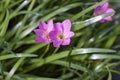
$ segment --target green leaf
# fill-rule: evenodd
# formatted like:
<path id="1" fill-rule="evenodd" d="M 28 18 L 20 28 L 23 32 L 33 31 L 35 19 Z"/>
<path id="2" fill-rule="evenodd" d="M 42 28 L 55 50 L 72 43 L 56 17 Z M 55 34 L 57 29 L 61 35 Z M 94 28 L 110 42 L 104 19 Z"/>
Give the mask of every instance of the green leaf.
<path id="1" fill-rule="evenodd" d="M 18 69 L 19 65 L 23 60 L 23 58 L 19 60 L 20 61 L 15 63 L 17 64 L 15 64 L 7 75 L 5 79 L 6 80 L 11 80 L 12 77 L 17 69 Z"/>
<path id="2" fill-rule="evenodd" d="M 72 23 L 74 24 L 74 28 L 77 28 L 74 30 L 78 30 L 83 28 L 89 25 L 99 21 L 104 18 L 106 17 L 114 14 L 114 12 L 110 12 L 110 13 L 103 14 L 89 19 L 84 21 L 76 22 Z"/>
<path id="3" fill-rule="evenodd" d="M 10 14 L 10 19 L 14 17 L 16 16 L 14 15 L 18 15 L 17 14 L 23 7 L 28 6 L 26 5 L 30 3 L 30 1 L 25 1 L 27 0 L 23 1 L 19 7 L 18 8 L 17 7 L 15 11 L 14 9 L 14 12 Z"/>
<path id="4" fill-rule="evenodd" d="M 47 45 L 44 43 L 38 43 L 40 44 L 36 44 L 30 47 L 23 52 L 27 53 L 32 53 L 45 46 Z"/>
<path id="5" fill-rule="evenodd" d="M 63 51 L 54 55 L 48 56 L 48 57 L 44 59 L 40 58 L 32 60 L 33 64 L 30 66 L 28 66 L 30 67 L 25 70 L 23 71 L 26 72 L 32 70 L 45 64 L 52 62 L 56 60 L 60 60 L 59 59 L 67 57 L 69 54 L 69 50 L 65 51 Z M 84 48 L 80 49 L 74 49 L 70 55 L 71 56 L 75 55 L 79 55 L 82 54 L 80 55 L 85 54 L 92 53 L 99 52 L 97 53 L 104 52 L 116 52 L 113 50 L 106 49 L 102 49 L 94 48 L 96 49 L 92 48 Z"/>
<path id="6" fill-rule="evenodd" d="M 99 59 L 120 59 L 120 56 L 118 55 L 110 54 L 112 55 L 108 54 L 94 54 L 92 55 L 91 55 L 90 59 L 96 60 Z"/>
<path id="7" fill-rule="evenodd" d="M 69 67 L 74 69 L 82 71 L 87 72 L 87 69 L 84 67 L 83 67 L 79 64 L 70 63 L 70 66 L 69 63 L 69 62 L 64 61 L 60 60 L 57 60 L 50 63 L 63 66 L 70 68 Z"/>
<path id="8" fill-rule="evenodd" d="M 109 71 L 108 79 L 106 80 L 112 80 L 112 75 L 108 67 L 107 66 L 108 73 Z"/>
<path id="9" fill-rule="evenodd" d="M 6 77 L 6 79 L 4 80 L 10 80 L 20 65 L 23 61 L 24 59 L 24 57 L 38 57 L 36 55 L 30 54 L 16 54 L 18 58 L 19 57 L 23 57 L 18 61 L 17 61 L 10 71 Z M 10 55 L 9 57 L 8 56 L 6 57 L 5 58 L 10 58 Z M 11 56 L 12 57 L 17 57 L 15 56 Z M 2 57 L 3 58 L 4 60 L 4 57 Z"/>
<path id="10" fill-rule="evenodd" d="M 61 80 L 61 79 L 49 78 L 45 78 L 33 77 L 27 77 L 29 78 L 25 78 L 25 80 Z"/>
<path id="11" fill-rule="evenodd" d="M 119 34 L 114 35 L 110 36 L 110 40 L 109 38 L 105 46 L 106 48 L 110 48 L 112 46 Z M 114 27 L 114 33 L 119 33 L 120 31 L 120 25 L 119 23 L 116 27 L 115 29 Z"/>
<path id="12" fill-rule="evenodd" d="M 7 9 L 6 14 L 6 16 L 4 22 L 3 21 L 2 25 L 0 25 L 2 29 L 0 33 L 0 36 L 4 36 L 7 30 L 9 22 L 9 11 Z"/>
<path id="13" fill-rule="evenodd" d="M 21 31 L 22 31 L 25 24 L 28 19 L 28 14 L 26 14 L 23 19 L 22 22 L 21 28 L 20 26 L 17 32 L 15 37 L 18 38 L 19 38 L 18 35 L 20 35 Z M 32 0 L 30 5 L 29 6 L 27 11 L 31 11 L 34 5 L 36 0 Z"/>
<path id="14" fill-rule="evenodd" d="M 5 12 L 4 9 L 1 13 L 0 11 L 0 24 L 4 22 L 3 21 L 5 16 Z M 2 27 L 0 25 L 0 31 Z M 0 5 L 0 7 L 1 7 L 1 6 Z"/>
<path id="15" fill-rule="evenodd" d="M 70 4 L 61 8 L 60 8 L 56 10 L 51 13 L 50 13 L 44 17 L 40 19 L 44 21 L 45 21 L 51 18 L 56 15 L 69 10 L 76 7 L 80 5 L 80 3 L 73 3 L 75 4 Z"/>
<path id="16" fill-rule="evenodd" d="M 5 0 L 5 6 L 7 7 L 9 5 L 10 1 L 11 0 L 7 0 L 6 2 Z"/>
<path id="17" fill-rule="evenodd" d="M 74 49 L 72 54 L 84 54 L 93 53 L 97 53 L 106 52 L 104 53 L 108 52 L 112 52 L 113 53 L 117 51 L 108 49 L 95 48 L 83 48 L 77 49 L 78 48 Z"/>
<path id="18" fill-rule="evenodd" d="M 13 3 L 9 4 L 9 7 L 8 8 L 10 9 L 15 6 L 19 4 L 21 4 L 19 3 L 23 1 L 21 0 L 17 0 L 19 1 L 14 1 Z"/>
<path id="19" fill-rule="evenodd" d="M 4 60 L 12 58 L 16 58 L 25 57 L 37 57 L 37 55 L 33 54 L 22 54 L 24 53 L 20 54 L 21 53 L 17 54 L 19 53 L 15 54 L 11 54 L 3 55 L 0 56 L 0 60 Z"/>

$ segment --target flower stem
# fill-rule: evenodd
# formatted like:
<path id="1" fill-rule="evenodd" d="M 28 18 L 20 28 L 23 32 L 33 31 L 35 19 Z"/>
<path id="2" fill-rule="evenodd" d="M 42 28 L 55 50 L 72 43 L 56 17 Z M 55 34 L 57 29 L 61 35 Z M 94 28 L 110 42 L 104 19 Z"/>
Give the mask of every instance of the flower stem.
<path id="1" fill-rule="evenodd" d="M 58 48 L 56 48 L 52 54 L 53 55 L 59 50 L 59 46 Z"/>
<path id="2" fill-rule="evenodd" d="M 48 44 L 45 50 L 41 56 L 39 57 L 41 58 L 45 57 L 44 56 L 47 52 L 49 50 L 50 44 Z"/>

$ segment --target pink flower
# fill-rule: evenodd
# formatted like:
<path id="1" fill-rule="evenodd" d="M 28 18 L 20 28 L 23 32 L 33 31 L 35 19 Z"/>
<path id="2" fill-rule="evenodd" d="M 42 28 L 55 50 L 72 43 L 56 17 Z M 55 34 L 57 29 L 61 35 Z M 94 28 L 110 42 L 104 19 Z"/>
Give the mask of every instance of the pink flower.
<path id="1" fill-rule="evenodd" d="M 35 42 L 45 42 L 47 44 L 51 42 L 51 38 L 50 40 L 49 34 L 53 29 L 53 20 L 49 20 L 47 25 L 45 22 L 41 21 L 39 23 L 39 29 L 35 29 L 34 31 L 37 35 L 36 40 L 35 38 Z"/>
<path id="2" fill-rule="evenodd" d="M 54 47 L 59 47 L 61 45 L 69 45 L 70 43 L 70 38 L 74 36 L 74 33 L 70 31 L 71 27 L 71 23 L 70 20 L 66 19 L 68 20 L 64 20 L 61 24 L 60 22 L 54 24 L 54 30 L 50 32 L 50 34 L 49 35 L 53 43 Z"/>
<path id="3" fill-rule="evenodd" d="M 96 16 L 107 13 L 111 12 L 115 12 L 114 9 L 110 8 L 108 8 L 109 4 L 110 3 L 106 2 L 105 3 L 99 6 L 94 9 L 94 16 Z M 112 17 L 114 14 L 113 15 L 106 17 L 100 20 L 101 24 L 102 23 L 106 21 L 112 21 Z"/>

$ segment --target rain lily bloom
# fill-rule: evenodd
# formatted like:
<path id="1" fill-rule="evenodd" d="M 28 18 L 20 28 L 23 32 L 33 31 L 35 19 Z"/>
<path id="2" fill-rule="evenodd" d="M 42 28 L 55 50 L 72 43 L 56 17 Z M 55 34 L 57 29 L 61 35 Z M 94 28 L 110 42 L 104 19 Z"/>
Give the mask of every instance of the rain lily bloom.
<path id="1" fill-rule="evenodd" d="M 54 24 L 54 30 L 50 32 L 50 34 L 49 35 L 53 43 L 54 47 L 59 47 L 61 45 L 69 45 L 70 43 L 70 38 L 74 36 L 74 33 L 70 31 L 71 29 L 71 21 L 67 19 L 68 20 L 64 20 L 61 24 L 60 22 Z"/>
<path id="2" fill-rule="evenodd" d="M 39 23 L 39 29 L 35 29 L 34 31 L 37 35 L 36 40 L 35 38 L 35 42 L 45 42 L 47 44 L 51 42 L 51 38 L 50 40 L 49 34 L 53 29 L 53 20 L 49 20 L 47 25 L 45 22 L 41 21 Z"/>
<path id="3" fill-rule="evenodd" d="M 110 8 L 108 8 L 109 4 L 110 3 L 106 2 L 102 4 L 103 5 L 97 6 L 94 10 L 94 16 L 102 15 L 103 14 L 111 12 L 115 12 L 114 9 Z M 111 15 L 100 20 L 101 24 L 102 23 L 106 21 L 112 21 L 112 16 L 115 14 Z"/>

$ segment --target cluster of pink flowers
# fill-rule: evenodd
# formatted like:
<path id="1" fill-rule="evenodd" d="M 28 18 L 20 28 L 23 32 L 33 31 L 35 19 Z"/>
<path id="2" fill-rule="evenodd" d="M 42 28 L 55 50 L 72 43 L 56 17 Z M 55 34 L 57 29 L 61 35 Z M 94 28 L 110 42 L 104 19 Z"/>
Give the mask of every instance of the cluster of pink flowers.
<path id="1" fill-rule="evenodd" d="M 48 44 L 52 42 L 53 42 L 54 47 L 59 47 L 61 45 L 69 45 L 70 43 L 70 38 L 74 36 L 74 32 L 70 31 L 71 29 L 71 22 L 68 18 L 67 20 L 64 20 L 61 24 L 60 22 L 56 23 L 53 23 L 53 20 L 49 20 L 48 23 L 46 23 L 42 21 L 39 22 L 39 29 L 35 29 L 34 31 L 37 35 L 36 40 L 35 38 L 35 42 L 46 42 L 44 43 Z M 106 2 L 102 4 L 103 5 L 97 6 L 94 10 L 94 16 L 96 16 L 107 13 L 111 12 L 115 12 L 114 9 L 110 8 L 108 8 L 109 4 L 110 3 Z M 114 14 L 113 15 L 106 17 L 100 20 L 101 24 L 102 23 L 106 21 L 112 21 L 112 17 Z"/>
<path id="2" fill-rule="evenodd" d="M 36 39 L 34 40 L 37 42 L 45 42 L 46 44 L 50 44 L 48 43 L 53 42 L 54 47 L 59 47 L 61 45 L 69 45 L 70 43 L 70 38 L 74 36 L 74 32 L 70 31 L 71 29 L 71 22 L 69 19 L 65 20 L 61 23 L 59 22 L 57 23 L 53 23 L 53 20 L 49 20 L 47 25 L 45 22 L 41 21 L 39 23 L 39 29 L 35 29 L 34 31 L 37 35 Z"/>

